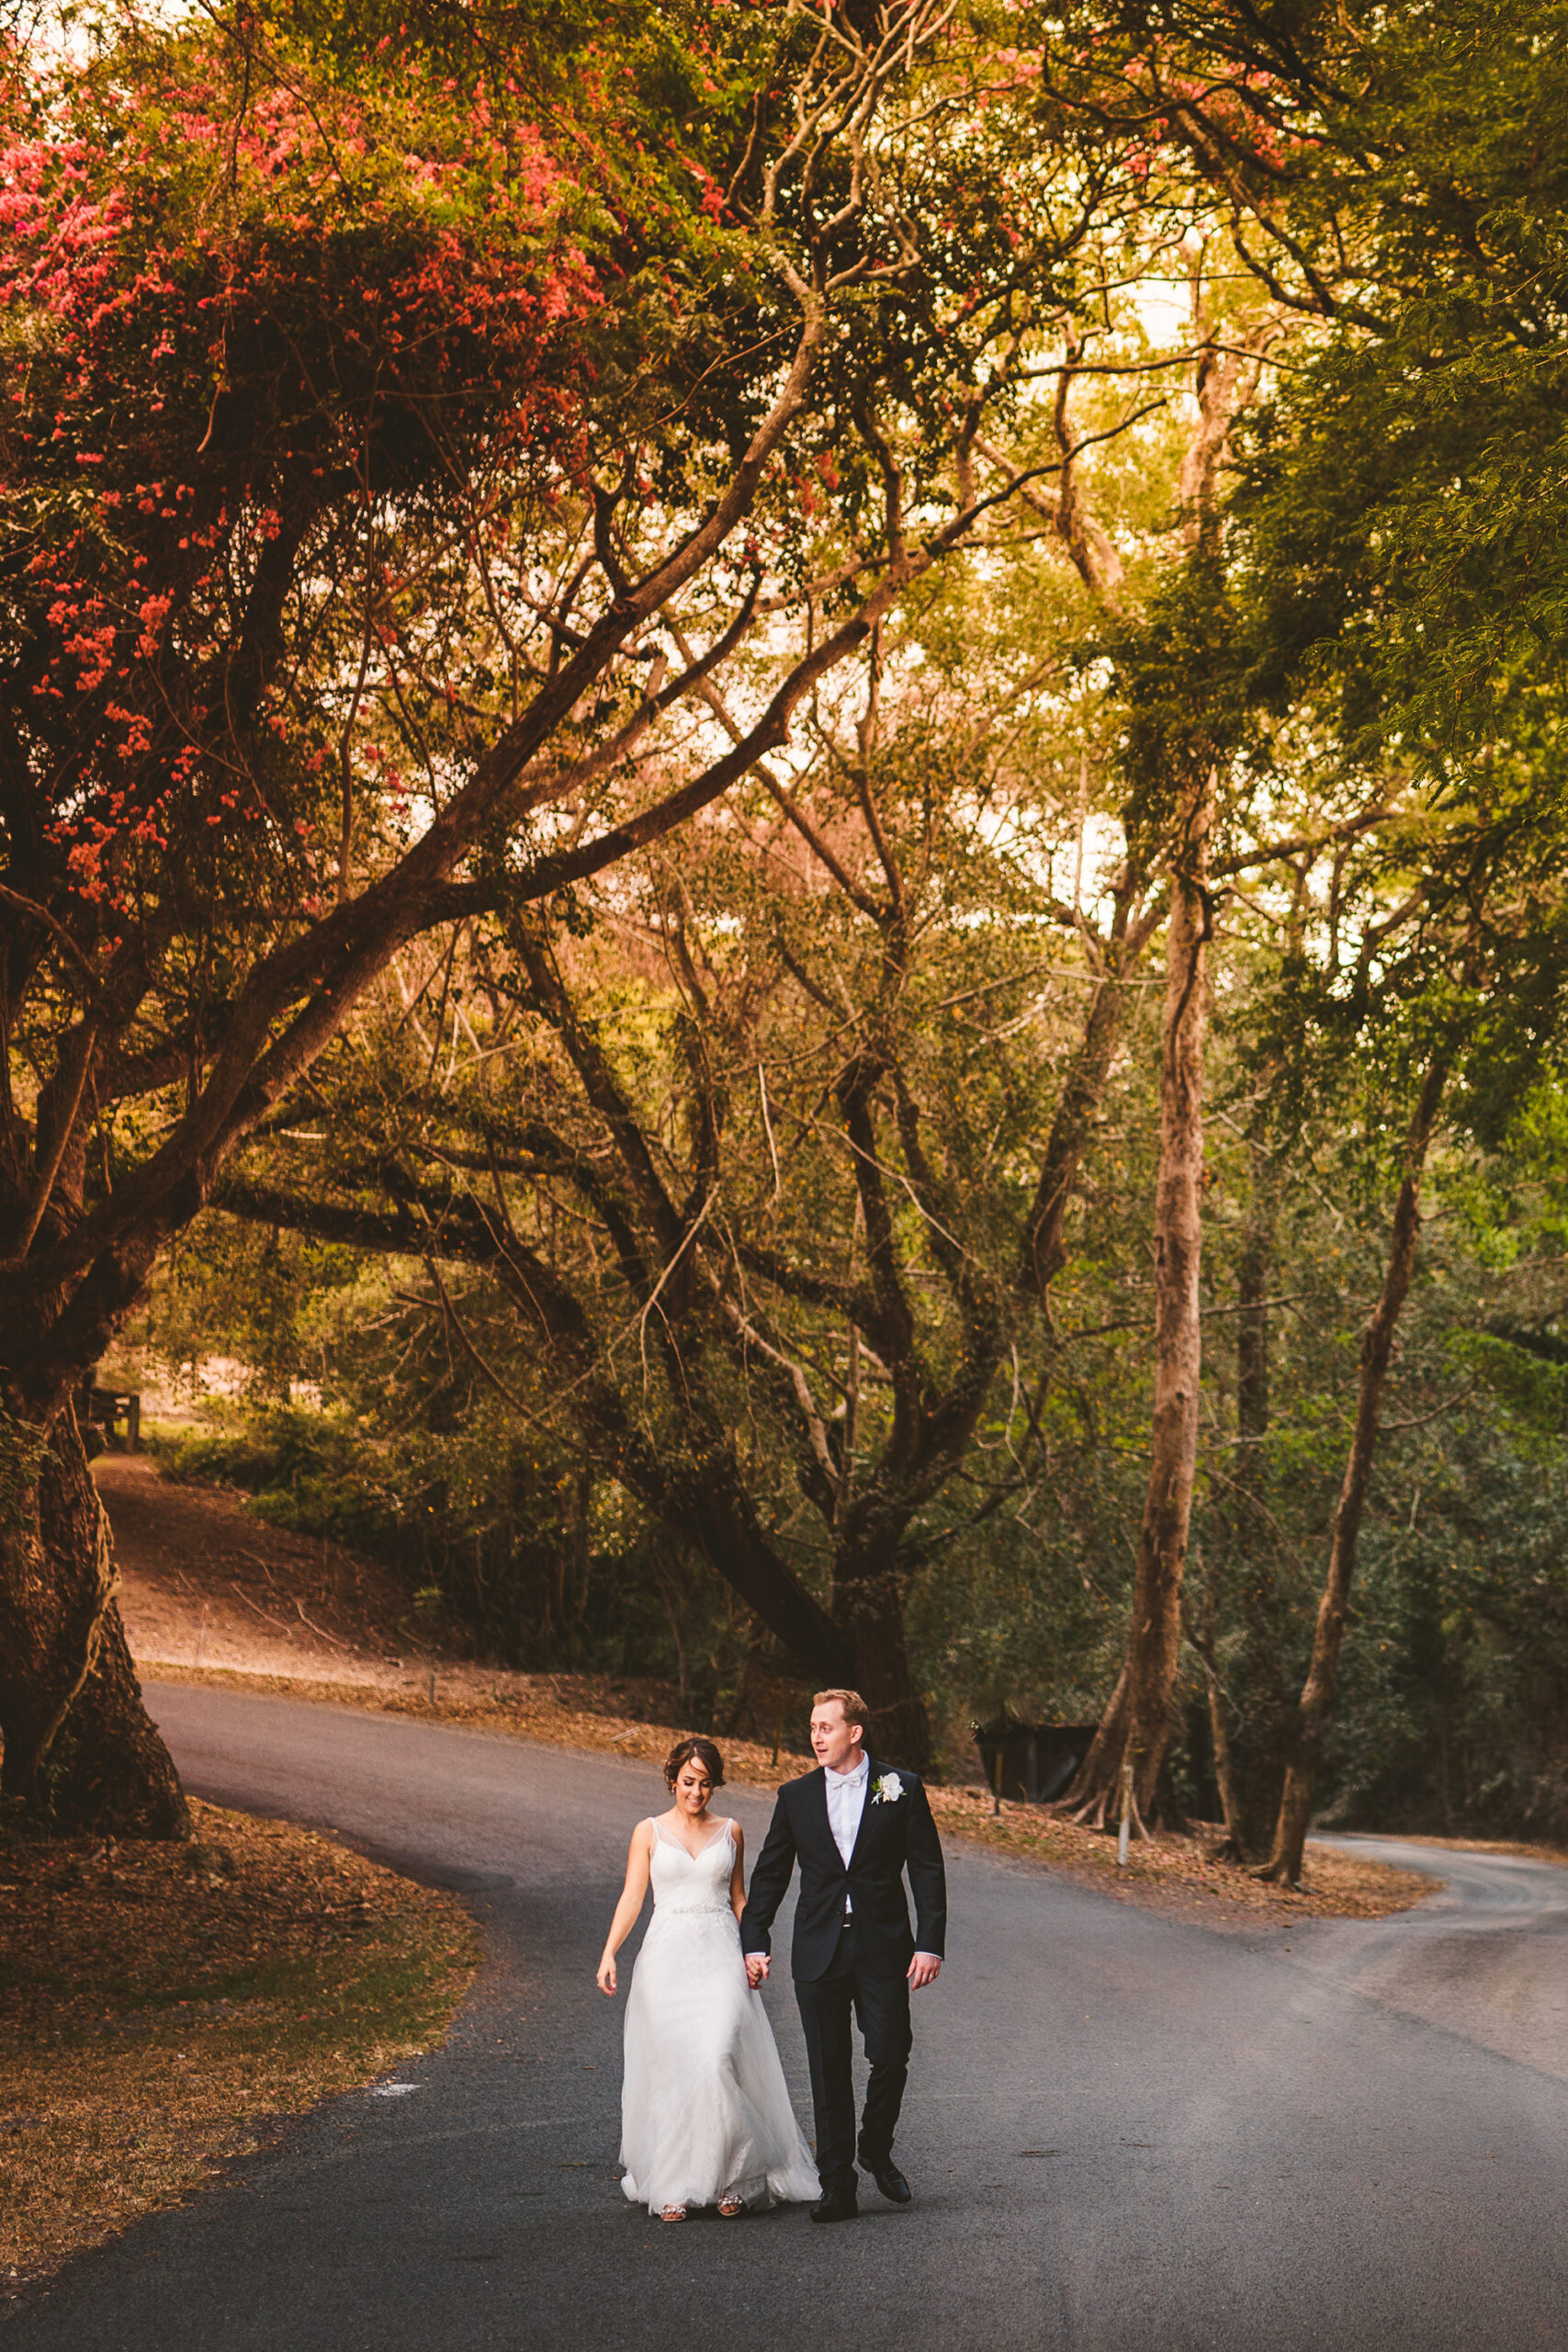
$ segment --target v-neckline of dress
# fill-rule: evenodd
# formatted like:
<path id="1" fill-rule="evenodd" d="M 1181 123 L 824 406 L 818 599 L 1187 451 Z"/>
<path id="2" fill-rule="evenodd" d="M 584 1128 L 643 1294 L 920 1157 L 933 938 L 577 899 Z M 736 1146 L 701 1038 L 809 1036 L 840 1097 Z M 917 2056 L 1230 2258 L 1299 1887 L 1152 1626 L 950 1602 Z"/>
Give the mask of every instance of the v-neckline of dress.
<path id="1" fill-rule="evenodd" d="M 731 1825 L 728 1819 L 717 1826 L 702 1848 L 694 1852 L 671 1834 L 663 1830 L 658 1817 L 651 1817 L 656 1833 L 663 1842 L 684 1854 L 686 1858 L 694 1861 L 699 1859 L 727 1834 Z"/>

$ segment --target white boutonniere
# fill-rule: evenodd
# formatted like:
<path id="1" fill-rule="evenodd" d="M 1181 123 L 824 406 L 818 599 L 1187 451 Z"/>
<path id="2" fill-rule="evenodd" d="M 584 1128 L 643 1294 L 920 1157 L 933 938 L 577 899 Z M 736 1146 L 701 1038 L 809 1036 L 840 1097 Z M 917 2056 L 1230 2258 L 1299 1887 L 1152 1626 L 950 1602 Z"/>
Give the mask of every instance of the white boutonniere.
<path id="1" fill-rule="evenodd" d="M 872 1799 L 873 1804 L 895 1803 L 902 1799 L 905 1793 L 903 1784 L 896 1773 L 888 1772 L 879 1776 L 874 1785 L 874 1792 Z"/>

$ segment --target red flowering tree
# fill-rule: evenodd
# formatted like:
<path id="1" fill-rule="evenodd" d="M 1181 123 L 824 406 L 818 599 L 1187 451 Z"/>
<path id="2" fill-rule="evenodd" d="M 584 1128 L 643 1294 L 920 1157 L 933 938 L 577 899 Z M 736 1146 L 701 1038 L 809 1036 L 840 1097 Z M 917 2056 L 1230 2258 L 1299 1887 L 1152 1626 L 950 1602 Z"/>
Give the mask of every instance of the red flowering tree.
<path id="1" fill-rule="evenodd" d="M 775 10 L 694 7 L 508 74 L 400 41 L 350 59 L 220 22 L 173 33 L 110 24 L 91 63 L 5 60 L 0 251 L 7 367 L 0 424 L 0 1714 L 6 1792 L 54 1820 L 164 1836 L 185 1826 L 178 1781 L 142 1709 L 114 1600 L 113 1549 L 87 1472 L 73 1400 L 173 1235 L 198 1211 L 237 1148 L 276 1121 L 362 995 L 414 936 L 501 907 L 546 903 L 689 818 L 785 739 L 794 709 L 908 584 L 982 521 L 968 456 L 987 402 L 1007 397 L 1021 288 L 1066 299 L 1089 156 L 1042 167 L 1032 130 L 1000 169 L 998 119 L 938 0 L 847 15 L 795 1 Z M 728 729 L 712 718 L 715 674 L 739 664 Z"/>

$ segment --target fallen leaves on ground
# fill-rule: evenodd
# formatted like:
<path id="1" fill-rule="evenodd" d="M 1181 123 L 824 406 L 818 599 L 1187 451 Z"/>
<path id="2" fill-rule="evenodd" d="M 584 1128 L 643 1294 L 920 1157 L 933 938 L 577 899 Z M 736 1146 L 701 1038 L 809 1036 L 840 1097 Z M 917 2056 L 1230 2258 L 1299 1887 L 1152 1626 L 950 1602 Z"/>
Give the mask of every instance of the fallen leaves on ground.
<path id="1" fill-rule="evenodd" d="M 1115 1839 L 1032 1806 L 1006 1804 L 997 1816 L 988 1791 L 931 1790 L 932 1809 L 943 1827 L 1062 1869 L 1128 1901 L 1163 1909 L 1187 1909 L 1206 1924 L 1257 1928 L 1304 1917 L 1377 1917 L 1402 1911 L 1438 1891 L 1440 1881 L 1310 1843 L 1302 1884 L 1296 1890 L 1258 1881 L 1249 1869 L 1219 1856 L 1219 1829 L 1183 1836 L 1163 1833 L 1132 1843 L 1126 1867 L 1118 1868 Z"/>
<path id="2" fill-rule="evenodd" d="M 224 2161 L 256 2148 L 269 2122 L 375 2079 L 441 2038 L 479 1963 L 476 1932 L 453 1895 L 416 1885 L 306 1829 L 192 1804 L 197 1835 L 193 1844 L 0 1835 L 0 2290 L 38 2277 L 152 2209 L 178 2202 Z"/>

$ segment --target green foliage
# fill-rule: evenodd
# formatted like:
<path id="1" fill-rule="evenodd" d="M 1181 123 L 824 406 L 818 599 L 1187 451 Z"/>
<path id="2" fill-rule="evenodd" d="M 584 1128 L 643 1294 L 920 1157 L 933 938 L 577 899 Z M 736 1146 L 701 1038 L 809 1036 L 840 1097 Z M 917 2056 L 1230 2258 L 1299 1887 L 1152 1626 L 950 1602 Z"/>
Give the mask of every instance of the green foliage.
<path id="1" fill-rule="evenodd" d="M 1561 1436 L 1551 1450 L 1510 1442 L 1510 1426 L 1479 1411 L 1418 1464 L 1428 1483 L 1412 1484 L 1404 1509 L 1387 1492 L 1347 1652 L 1343 1708 L 1333 1737 L 1331 1815 L 1357 1823 L 1533 1835 L 1561 1841 L 1568 1835 L 1568 1747 L 1562 1732 L 1568 1698 L 1568 1551 L 1562 1533 L 1568 1492 Z"/>
<path id="2" fill-rule="evenodd" d="M 33 1490 L 45 1454 L 46 1434 L 35 1426 L 14 1416 L 0 1404 L 0 1537 L 24 1534 L 33 1519 Z"/>
<path id="3" fill-rule="evenodd" d="M 1562 227 L 1568 182 L 1568 17 L 1560 0 L 1464 0 L 1438 11 L 1389 10 L 1356 48 L 1352 71 L 1332 98 L 1296 192 L 1303 229 L 1337 205 L 1340 251 L 1353 251 L 1356 287 L 1321 350 L 1297 363 L 1252 442 L 1237 514 L 1249 537 L 1255 586 L 1269 604 L 1272 660 L 1289 666 L 1350 745 L 1386 741 L 1394 728 L 1413 753 L 1509 738 L 1521 679 L 1558 691 L 1568 628 L 1568 510 L 1563 507 L 1568 255 Z"/>

